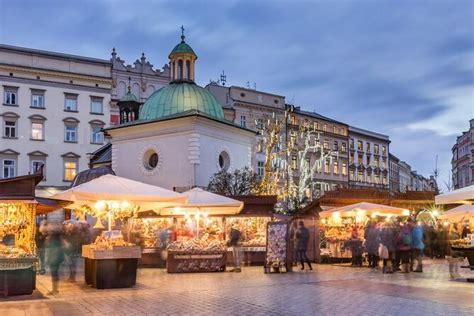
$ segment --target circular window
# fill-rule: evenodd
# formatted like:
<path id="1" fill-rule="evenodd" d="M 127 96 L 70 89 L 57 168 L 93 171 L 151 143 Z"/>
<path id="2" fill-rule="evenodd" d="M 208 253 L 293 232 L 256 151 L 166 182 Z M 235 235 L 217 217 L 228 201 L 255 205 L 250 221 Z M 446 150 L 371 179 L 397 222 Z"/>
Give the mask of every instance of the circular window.
<path id="1" fill-rule="evenodd" d="M 241 97 L 245 97 L 245 93 L 241 93 L 240 95 Z"/>
<path id="2" fill-rule="evenodd" d="M 219 168 L 222 170 L 227 171 L 230 165 L 230 158 L 228 153 L 224 151 L 220 153 L 218 159 Z"/>
<path id="3" fill-rule="evenodd" d="M 145 153 L 143 163 L 144 161 L 144 166 L 147 170 L 151 170 L 155 169 L 158 165 L 159 159 L 158 153 L 157 153 L 153 150 L 149 150 Z"/>

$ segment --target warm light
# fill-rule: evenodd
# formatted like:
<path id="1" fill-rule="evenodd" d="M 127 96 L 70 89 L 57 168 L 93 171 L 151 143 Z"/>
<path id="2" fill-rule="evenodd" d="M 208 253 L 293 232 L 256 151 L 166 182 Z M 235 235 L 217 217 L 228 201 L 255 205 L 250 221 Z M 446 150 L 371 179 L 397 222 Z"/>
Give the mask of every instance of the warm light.
<path id="1" fill-rule="evenodd" d="M 391 217 L 388 217 L 384 220 L 387 222 L 389 222 L 391 219 Z"/>
<path id="2" fill-rule="evenodd" d="M 96 202 L 94 206 L 95 206 L 96 209 L 100 211 L 104 211 L 105 210 L 107 206 L 106 202 L 102 201 L 97 201 L 99 202 Z"/>
<path id="3" fill-rule="evenodd" d="M 402 213 L 403 216 L 410 216 L 410 211 L 408 210 L 403 210 Z"/>
<path id="4" fill-rule="evenodd" d="M 360 218 L 360 217 L 364 217 L 365 215 L 365 210 L 357 210 L 356 215 L 356 216 Z"/>
<path id="5" fill-rule="evenodd" d="M 444 226 L 448 226 L 449 224 L 446 220 L 443 224 Z"/>
<path id="6" fill-rule="evenodd" d="M 179 214 L 181 212 L 181 208 L 178 206 L 174 208 L 174 210 L 175 214 Z"/>
<path id="7" fill-rule="evenodd" d="M 373 212 L 375 213 L 372 213 L 371 218 L 376 218 L 379 214 L 377 212 Z"/>
<path id="8" fill-rule="evenodd" d="M 340 218 L 340 212 L 336 211 L 338 212 L 333 212 L 332 215 L 332 217 L 336 218 Z"/>
<path id="9" fill-rule="evenodd" d="M 208 217 L 208 213 L 204 211 L 203 213 L 202 211 L 202 215 L 205 219 L 206 218 Z"/>
<path id="10" fill-rule="evenodd" d="M 112 209 L 118 209 L 120 205 L 118 202 L 114 201 L 110 203 L 111 210 Z"/>
<path id="11" fill-rule="evenodd" d="M 323 225 L 324 224 L 328 223 L 327 222 L 327 221 L 324 217 L 322 220 Z"/>
<path id="12" fill-rule="evenodd" d="M 126 201 L 122 201 L 120 208 L 123 210 L 125 210 L 129 208 L 130 207 L 130 203 Z"/>
<path id="13" fill-rule="evenodd" d="M 438 217 L 439 215 L 439 211 L 437 210 L 433 210 L 432 213 L 433 216 Z"/>

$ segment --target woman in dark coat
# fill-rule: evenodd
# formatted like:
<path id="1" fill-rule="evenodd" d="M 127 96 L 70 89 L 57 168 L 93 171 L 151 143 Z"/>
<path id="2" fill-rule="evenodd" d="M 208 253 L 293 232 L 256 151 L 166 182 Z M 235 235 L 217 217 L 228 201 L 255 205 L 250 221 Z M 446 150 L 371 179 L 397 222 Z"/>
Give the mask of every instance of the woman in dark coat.
<path id="1" fill-rule="evenodd" d="M 374 268 L 378 267 L 378 250 L 380 242 L 380 238 L 379 233 L 374 223 L 369 222 L 369 223 L 366 228 L 364 233 L 365 243 L 365 247 L 368 254 L 368 260 L 369 266 L 370 268 Z"/>
<path id="2" fill-rule="evenodd" d="M 381 245 L 387 248 L 388 258 L 383 258 L 383 273 L 387 273 L 389 274 L 393 273 L 392 260 L 394 260 L 394 256 L 396 248 L 396 235 L 394 225 L 390 222 L 388 222 L 383 225 L 381 232 Z"/>
<path id="3" fill-rule="evenodd" d="M 299 227 L 296 233 L 298 256 L 301 262 L 301 270 L 304 270 L 304 262 L 307 262 L 308 265 L 310 270 L 312 270 L 312 267 L 309 259 L 306 254 L 308 246 L 310 236 L 309 234 L 309 230 L 304 226 L 304 222 L 303 221 L 299 221 Z"/>
<path id="4" fill-rule="evenodd" d="M 46 240 L 46 262 L 49 267 L 51 272 L 52 284 L 52 290 L 48 295 L 54 295 L 59 293 L 58 289 L 59 283 L 59 269 L 61 264 L 64 260 L 64 252 L 62 246 L 61 235 L 61 231 L 60 226 L 56 227 L 51 224 L 48 224 L 48 234 Z"/>

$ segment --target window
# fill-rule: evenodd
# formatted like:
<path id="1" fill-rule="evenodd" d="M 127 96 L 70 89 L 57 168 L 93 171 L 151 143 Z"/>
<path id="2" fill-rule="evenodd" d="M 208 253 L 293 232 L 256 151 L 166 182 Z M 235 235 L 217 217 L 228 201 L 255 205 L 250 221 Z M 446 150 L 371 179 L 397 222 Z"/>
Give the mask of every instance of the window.
<path id="1" fill-rule="evenodd" d="M 378 144 L 374 144 L 374 152 L 375 154 L 379 154 L 379 145 Z"/>
<path id="2" fill-rule="evenodd" d="M 339 173 L 339 165 L 338 161 L 334 161 L 333 164 L 333 173 L 336 175 L 340 174 Z"/>
<path id="3" fill-rule="evenodd" d="M 352 139 L 350 139 L 350 146 L 349 144 L 350 148 L 350 149 L 354 149 L 354 140 Z"/>
<path id="4" fill-rule="evenodd" d="M 31 107 L 36 108 L 43 108 L 45 107 L 44 100 L 44 91 L 40 90 L 32 90 L 31 99 Z"/>
<path id="5" fill-rule="evenodd" d="M 257 176 L 259 177 L 263 177 L 264 175 L 264 161 L 257 161 Z"/>
<path id="6" fill-rule="evenodd" d="M 358 182 L 363 182 L 364 178 L 363 180 L 364 176 L 363 171 L 358 171 Z"/>
<path id="7" fill-rule="evenodd" d="M 263 129 L 264 127 L 264 122 L 263 118 L 258 118 L 256 121 L 256 128 L 259 129 Z"/>
<path id="8" fill-rule="evenodd" d="M 222 151 L 219 156 L 218 159 L 218 164 L 220 169 L 226 171 L 229 169 L 230 165 L 230 158 L 229 154 L 225 151 Z"/>
<path id="9" fill-rule="evenodd" d="M 292 155 L 291 166 L 293 170 L 296 170 L 297 168 L 297 157 L 296 155 Z"/>
<path id="10" fill-rule="evenodd" d="M 102 131 L 102 126 L 100 125 L 91 125 L 91 138 L 90 142 L 94 144 L 103 144 L 104 140 L 104 135 Z"/>
<path id="11" fill-rule="evenodd" d="M 347 174 L 347 165 L 346 163 L 342 163 L 342 175 L 346 176 Z"/>
<path id="12" fill-rule="evenodd" d="M 245 115 L 241 115 L 240 118 L 240 126 L 242 127 L 246 127 L 246 117 Z"/>
<path id="13" fill-rule="evenodd" d="M 12 119 L 10 120 L 5 120 L 4 123 L 4 137 L 7 138 L 17 138 L 17 121 Z"/>
<path id="14" fill-rule="evenodd" d="M 3 162 L 3 173 L 2 171 L 3 178 L 8 178 L 15 177 L 16 175 L 16 160 L 12 159 L 4 159 Z"/>
<path id="15" fill-rule="evenodd" d="M 354 153 L 351 152 L 349 157 L 350 159 L 350 163 L 354 163 Z"/>
<path id="16" fill-rule="evenodd" d="M 387 176 L 385 175 L 383 175 L 383 184 L 386 185 L 387 185 Z"/>
<path id="17" fill-rule="evenodd" d="M 368 173 L 366 178 L 366 182 L 370 184 L 371 182 L 371 173 Z"/>
<path id="18" fill-rule="evenodd" d="M 71 94 L 66 94 L 65 97 L 65 111 L 70 111 L 74 112 L 78 111 L 77 102 L 77 95 Z"/>
<path id="19" fill-rule="evenodd" d="M 333 149 L 334 151 L 338 151 L 339 147 L 338 145 L 338 141 L 334 141 L 333 144 Z"/>
<path id="20" fill-rule="evenodd" d="M 387 166 L 387 162 L 385 158 L 383 158 L 382 161 L 382 168 L 385 168 L 386 170 Z"/>
<path id="21" fill-rule="evenodd" d="M 343 152 L 347 152 L 347 144 L 344 142 L 342 142 L 341 145 L 341 151 Z"/>
<path id="22" fill-rule="evenodd" d="M 328 174 L 330 173 L 330 162 L 327 158 L 327 160 L 325 160 L 324 168 L 324 172 Z"/>
<path id="23" fill-rule="evenodd" d="M 291 131 L 290 140 L 292 144 L 295 144 L 296 142 L 297 136 L 295 131 Z"/>
<path id="24" fill-rule="evenodd" d="M 371 159 L 370 155 L 367 155 L 366 158 L 366 165 L 369 166 L 370 164 Z"/>
<path id="25" fill-rule="evenodd" d="M 64 140 L 67 142 L 77 142 L 77 123 L 73 123 L 69 122 L 70 123 L 65 123 L 65 136 Z"/>
<path id="26" fill-rule="evenodd" d="M 34 122 L 34 120 L 31 124 L 31 139 L 36 140 L 44 140 L 44 122 Z"/>
<path id="27" fill-rule="evenodd" d="M 363 156 L 364 155 L 360 154 L 358 156 L 358 163 L 359 165 L 363 165 Z"/>
<path id="28" fill-rule="evenodd" d="M 187 60 L 186 63 L 186 71 L 187 75 L 186 79 L 188 80 L 191 80 L 191 65 L 189 60 Z"/>
<path id="29" fill-rule="evenodd" d="M 362 151 L 363 149 L 363 142 L 362 141 L 358 141 L 357 149 L 358 151 Z"/>
<path id="30" fill-rule="evenodd" d="M 326 150 L 329 150 L 329 140 L 324 140 L 323 144 L 323 148 Z"/>
<path id="31" fill-rule="evenodd" d="M 323 131 L 326 132 L 327 132 L 328 125 L 326 124 L 328 123 L 324 123 L 323 126 Z"/>
<path id="32" fill-rule="evenodd" d="M 320 129 L 319 122 L 314 122 L 314 128 L 315 130 L 319 130 Z"/>
<path id="33" fill-rule="evenodd" d="M 73 180 L 76 175 L 78 171 L 78 164 L 77 160 L 74 160 L 68 159 L 64 161 L 64 181 L 73 181 Z"/>
<path id="34" fill-rule="evenodd" d="M 366 142 L 366 152 L 370 153 L 371 151 L 371 146 L 370 142 Z"/>
<path id="35" fill-rule="evenodd" d="M 296 116 L 292 115 L 290 117 L 290 122 L 292 125 L 296 125 L 297 123 Z"/>
<path id="36" fill-rule="evenodd" d="M 374 166 L 377 168 L 379 168 L 379 159 L 378 158 L 374 158 Z"/>
<path id="37" fill-rule="evenodd" d="M 31 160 L 31 171 L 30 169 L 31 174 L 34 174 L 40 170 L 40 167 L 44 165 L 45 164 L 43 160 Z M 45 174 L 44 169 L 43 170 L 43 174 Z"/>
<path id="38" fill-rule="evenodd" d="M 178 62 L 178 78 L 179 80 L 183 79 L 183 62 L 184 61 L 180 60 Z"/>
<path id="39" fill-rule="evenodd" d="M 96 114 L 103 114 L 103 98 L 91 97 L 91 107 L 90 112 Z"/>
<path id="40" fill-rule="evenodd" d="M 304 126 L 306 128 L 310 127 L 309 126 L 309 120 L 308 119 L 304 119 L 303 127 Z"/>
<path id="41" fill-rule="evenodd" d="M 334 124 L 333 129 L 333 133 L 336 134 L 337 134 L 337 128 Z"/>
<path id="42" fill-rule="evenodd" d="M 382 155 L 386 155 L 387 150 L 386 146 L 382 146 Z"/>
<path id="43" fill-rule="evenodd" d="M 352 170 L 350 172 L 350 181 L 355 181 L 355 172 L 356 171 Z"/>
<path id="44" fill-rule="evenodd" d="M 18 88 L 14 87 L 8 87 L 4 86 L 4 104 L 7 105 L 18 105 Z"/>
<path id="45" fill-rule="evenodd" d="M 380 176 L 377 174 L 375 174 L 374 179 L 374 183 L 376 184 L 380 184 Z"/>

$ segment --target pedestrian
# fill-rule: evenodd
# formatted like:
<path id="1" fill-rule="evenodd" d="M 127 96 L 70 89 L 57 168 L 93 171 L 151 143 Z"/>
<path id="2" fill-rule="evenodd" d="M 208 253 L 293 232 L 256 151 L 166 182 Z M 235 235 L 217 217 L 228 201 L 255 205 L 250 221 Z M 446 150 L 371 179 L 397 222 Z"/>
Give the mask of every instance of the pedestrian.
<path id="1" fill-rule="evenodd" d="M 388 255 L 387 258 L 383 258 L 383 273 L 389 274 L 393 273 L 392 260 L 394 260 L 394 256 L 396 245 L 396 236 L 394 232 L 393 222 L 389 221 L 384 224 L 380 236 L 380 240 L 381 246 L 385 247 Z"/>
<path id="2" fill-rule="evenodd" d="M 399 252 L 401 264 L 401 273 L 409 273 L 410 269 L 409 270 L 410 260 L 410 253 L 412 241 L 412 234 L 411 229 L 409 223 L 405 222 L 398 236 L 397 241 L 397 247 Z"/>
<path id="3" fill-rule="evenodd" d="M 52 291 L 49 292 L 48 295 L 55 295 L 59 293 L 59 269 L 61 264 L 64 260 L 64 253 L 62 248 L 61 235 L 61 225 L 58 224 L 48 223 L 48 232 L 45 244 L 46 246 L 46 262 L 49 267 L 51 275 L 52 281 Z"/>
<path id="4" fill-rule="evenodd" d="M 435 222 L 435 224 L 430 231 L 431 235 L 431 240 L 432 254 L 432 258 L 439 258 L 440 249 L 438 239 L 438 227 Z"/>
<path id="5" fill-rule="evenodd" d="M 365 248 L 367 252 L 368 256 L 368 267 L 374 269 L 378 267 L 378 253 L 380 241 L 379 231 L 377 229 L 374 223 L 369 222 L 366 227 L 364 234 L 365 244 Z"/>
<path id="6" fill-rule="evenodd" d="M 293 266 L 295 266 L 297 265 L 299 260 L 298 255 L 297 239 L 296 235 L 298 230 L 298 223 L 297 221 L 293 221 L 290 230 L 290 243 L 292 246 L 292 253 L 293 259 L 292 257 Z"/>
<path id="7" fill-rule="evenodd" d="M 229 236 L 228 247 L 229 245 L 232 249 L 233 256 L 234 262 L 234 270 L 230 271 L 241 272 L 242 252 L 242 246 L 241 242 L 242 238 L 242 234 L 236 222 L 232 226 Z"/>
<path id="8" fill-rule="evenodd" d="M 395 218 L 392 227 L 393 234 L 396 241 L 395 243 L 394 258 L 392 262 L 393 264 L 393 271 L 396 272 L 401 271 L 400 266 L 401 266 L 401 262 L 400 253 L 398 246 L 398 237 L 400 233 L 401 229 L 401 225 L 399 218 Z"/>
<path id="9" fill-rule="evenodd" d="M 47 234 L 47 224 L 46 220 L 43 220 L 37 228 L 36 231 L 35 236 L 35 240 L 39 261 L 39 274 L 43 275 L 46 271 L 45 252 L 45 242 Z"/>
<path id="10" fill-rule="evenodd" d="M 63 224 L 63 228 L 62 245 L 65 257 L 65 261 L 67 265 L 69 273 L 68 282 L 75 282 L 76 268 L 75 261 L 75 257 L 78 251 L 79 243 L 79 239 L 78 232 L 74 224 L 69 221 Z"/>
<path id="11" fill-rule="evenodd" d="M 450 245 L 447 250 L 449 268 L 450 276 L 451 279 L 455 279 L 460 277 L 460 275 L 458 269 L 458 263 L 463 260 L 463 253 L 459 251 L 452 250 L 451 245 Z M 460 235 L 458 231 L 458 227 L 456 224 L 452 224 L 450 228 L 449 235 L 449 244 L 453 243 L 452 242 L 452 241 L 460 239 Z"/>
<path id="12" fill-rule="evenodd" d="M 463 231 L 462 229 L 461 237 L 462 239 L 467 238 L 470 233 L 471 235 L 471 232 L 470 227 L 468 222 L 465 222 L 463 226 Z"/>
<path id="13" fill-rule="evenodd" d="M 432 254 L 431 235 L 431 231 L 432 227 L 430 222 L 430 224 L 425 224 L 427 223 L 423 224 L 423 242 L 425 246 L 424 250 L 424 254 L 429 258 L 432 258 Z"/>
<path id="14" fill-rule="evenodd" d="M 307 250 L 310 236 L 309 231 L 304 225 L 304 223 L 301 219 L 298 224 L 299 226 L 297 231 L 296 232 L 296 236 L 298 255 L 299 258 L 301 263 L 301 270 L 304 270 L 304 262 L 307 262 L 308 265 L 310 270 L 312 270 L 312 267 L 309 259 L 307 256 Z"/>
<path id="15" fill-rule="evenodd" d="M 414 272 L 422 272 L 422 259 L 424 246 L 423 239 L 423 230 L 421 225 L 417 225 L 415 224 L 412 230 L 412 244 L 411 246 L 412 258 L 410 266 L 410 270 Z M 416 259 L 417 265 L 415 269 L 414 267 L 414 262 Z"/>
<path id="16" fill-rule="evenodd" d="M 353 230 L 351 235 L 351 239 L 345 242 L 344 246 L 346 249 L 350 249 L 352 254 L 352 266 L 362 267 L 363 244 L 361 240 L 357 238 L 357 235 L 356 230 Z"/>
<path id="17" fill-rule="evenodd" d="M 439 224 L 438 227 L 437 236 L 438 252 L 438 258 L 445 259 L 448 243 L 448 234 L 447 227 L 444 225 Z"/>

